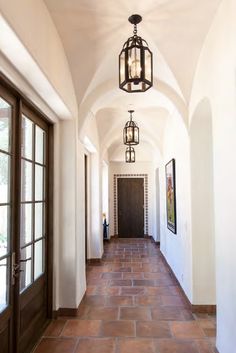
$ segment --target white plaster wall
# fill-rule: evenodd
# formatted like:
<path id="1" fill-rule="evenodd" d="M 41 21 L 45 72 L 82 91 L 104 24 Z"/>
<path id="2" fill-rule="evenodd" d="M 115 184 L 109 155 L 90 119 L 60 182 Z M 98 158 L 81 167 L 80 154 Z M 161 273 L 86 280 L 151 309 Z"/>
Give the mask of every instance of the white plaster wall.
<path id="1" fill-rule="evenodd" d="M 84 149 L 77 139 L 76 128 L 76 121 L 60 122 L 60 146 L 54 146 L 60 150 L 60 220 L 59 224 L 60 230 L 60 236 L 59 253 L 54 255 L 59 256 L 59 260 L 54 259 L 59 263 L 59 306 L 67 308 L 76 308 L 80 302 L 85 291 L 86 286 L 85 279 L 85 263 L 84 220 L 84 169 L 83 165 Z M 56 239 L 59 235 L 55 234 Z"/>
<path id="2" fill-rule="evenodd" d="M 88 258 L 101 258 L 103 253 L 102 221 L 102 160 L 100 154 L 100 143 L 98 133 L 96 120 L 91 113 L 86 123 L 86 127 L 84 130 L 84 135 L 88 137 L 92 144 L 93 144 L 94 150 L 93 152 L 88 152 L 89 159 L 88 172 L 88 182 L 89 212 L 88 216 L 89 220 L 88 231 Z"/>
<path id="3" fill-rule="evenodd" d="M 231 353 L 235 351 L 236 343 L 235 326 L 236 328 L 236 283 L 235 279 L 236 267 L 236 260 L 235 251 L 236 247 L 235 226 L 235 211 L 236 189 L 235 178 L 236 180 L 236 166 L 234 154 L 236 147 L 236 47 L 236 23 L 235 19 L 236 7 L 236 2 L 233 0 L 223 0 L 211 28 L 202 51 L 193 87 L 191 103 L 191 112 L 194 112 L 195 108 L 201 100 L 207 97 L 210 103 L 212 112 L 213 132 L 213 169 L 214 173 L 215 223 L 216 265 L 216 287 L 217 309 L 217 347 L 220 353 Z"/>
<path id="4" fill-rule="evenodd" d="M 110 235 L 114 235 L 114 199 L 113 180 L 114 174 L 148 174 L 148 225 L 149 235 L 153 236 L 155 240 L 157 240 L 156 223 L 156 201 L 155 194 L 156 196 L 155 175 L 155 167 L 153 163 L 149 162 L 137 162 L 128 164 L 124 162 L 110 162 L 109 167 L 109 215 L 110 215 L 109 219 L 110 229 L 109 228 Z"/>
<path id="5" fill-rule="evenodd" d="M 215 305 L 216 301 L 215 288 L 215 251 L 214 218 L 213 172 L 213 152 L 212 129 L 212 117 L 211 108 L 207 99 L 204 99 L 198 104 L 191 122 L 190 133 L 191 172 L 191 187 L 192 209 L 192 234 L 193 276 L 193 304 L 208 305 Z"/>
<path id="6" fill-rule="evenodd" d="M 69 67 L 62 43 L 44 1 L 40 0 L 23 0 L 19 1 L 13 0 L 0 0 L 0 11 L 15 33 L 34 61 L 57 92 L 61 99 L 65 104 L 74 118 L 77 114 L 77 106 L 75 94 Z M 22 66 L 21 74 L 24 75 L 27 81 L 32 73 L 27 73 L 27 65 L 31 62 L 23 62 L 23 58 L 19 58 L 16 52 L 13 63 L 14 67 Z M 42 93 L 46 86 L 38 86 L 38 94 Z"/>
<path id="7" fill-rule="evenodd" d="M 109 217 L 109 178 L 109 172 L 108 165 L 104 160 L 102 163 L 102 213 L 104 213 L 106 214 L 106 218 L 108 221 Z"/>
<path id="8" fill-rule="evenodd" d="M 184 290 L 190 301 L 192 301 L 192 278 L 191 269 L 192 265 L 191 246 L 191 224 L 190 201 L 190 171 L 189 148 L 189 140 L 187 132 L 183 124 L 181 124 L 181 120 L 176 112 L 169 120 L 167 124 L 163 150 L 163 163 L 159 169 L 160 183 L 160 236 L 161 250 L 175 274 Z M 165 164 L 169 162 L 173 157 L 175 159 L 176 169 L 176 192 L 177 234 L 172 233 L 167 227 L 166 208 L 166 191 L 165 168 Z"/>

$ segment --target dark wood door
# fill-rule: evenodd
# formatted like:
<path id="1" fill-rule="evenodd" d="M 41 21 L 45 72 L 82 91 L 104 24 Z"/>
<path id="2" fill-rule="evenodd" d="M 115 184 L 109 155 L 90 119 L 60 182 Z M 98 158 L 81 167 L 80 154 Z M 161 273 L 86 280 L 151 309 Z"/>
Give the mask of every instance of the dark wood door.
<path id="1" fill-rule="evenodd" d="M 38 338 L 39 333 L 43 328 L 47 320 L 48 314 L 47 309 L 47 288 L 47 251 L 48 229 L 48 158 L 48 126 L 46 122 L 41 119 L 31 110 L 23 104 L 21 116 L 21 150 L 19 168 L 21 171 L 20 204 L 20 225 L 18 243 L 16 254 L 16 260 L 20 265 L 20 272 L 17 291 L 19 293 L 18 317 L 18 325 L 16 335 L 18 338 L 18 345 L 19 353 L 23 353 L 27 352 Z"/>
<path id="2" fill-rule="evenodd" d="M 14 235 L 15 231 L 14 212 L 14 206 L 15 202 L 14 197 L 14 188 L 13 181 L 15 178 L 15 170 L 14 166 L 15 156 L 15 141 L 14 141 L 16 117 L 16 98 L 8 92 L 0 85 L 0 353 L 14 353 L 13 340 L 13 336 L 14 310 L 15 306 L 14 297 L 14 278 L 12 275 L 12 259 L 15 249 L 15 239 Z"/>
<path id="3" fill-rule="evenodd" d="M 118 178 L 118 233 L 119 237 L 130 237 L 138 238 L 144 236 L 144 178 Z"/>
<path id="4" fill-rule="evenodd" d="M 51 314 L 51 253 L 52 249 L 49 216 L 49 203 L 51 195 L 49 191 L 49 168 L 51 157 L 49 152 L 50 130 L 48 123 L 39 115 L 22 102 L 18 95 L 11 94 L 8 88 L 0 85 L 0 353 L 26 353 L 30 352 L 43 330 Z"/>

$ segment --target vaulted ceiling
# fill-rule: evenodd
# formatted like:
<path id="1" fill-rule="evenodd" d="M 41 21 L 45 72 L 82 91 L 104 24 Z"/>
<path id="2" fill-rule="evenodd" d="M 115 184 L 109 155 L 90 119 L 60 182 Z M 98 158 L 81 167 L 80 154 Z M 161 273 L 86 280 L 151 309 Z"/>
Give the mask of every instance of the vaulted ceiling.
<path id="1" fill-rule="evenodd" d="M 135 118 L 140 127 L 141 141 L 142 145 L 153 144 L 161 151 L 165 127 L 168 117 L 179 105 L 187 109 L 195 72 L 202 46 L 220 1 L 216 0 L 148 0 L 144 1 L 130 0 L 44 0 L 56 25 L 67 55 L 71 71 L 78 103 L 80 107 L 79 111 L 81 124 L 88 113 L 92 112 L 96 118 L 102 147 L 109 150 L 111 159 L 119 158 L 113 154 L 122 143 L 122 129 L 125 122 L 128 118 L 127 110 L 131 108 L 135 110 Z M 154 58 L 154 87 L 144 94 L 129 94 L 118 90 L 118 56 L 123 44 L 132 33 L 133 29 L 127 19 L 133 12 L 141 15 L 143 20 L 138 26 L 138 32 L 148 43 Z M 183 112 L 179 111 L 183 118 L 183 122 L 187 118 Z"/>
<path id="2" fill-rule="evenodd" d="M 34 87 L 41 82 L 39 72 L 36 76 L 36 70 L 44 72 L 44 82 L 47 78 L 51 85 L 46 92 L 39 84 L 40 95 L 56 114 L 77 116 L 81 139 L 86 133 L 86 122 L 92 115 L 96 120 L 101 148 L 109 152 L 110 158 L 122 142 L 122 132 L 123 126 L 128 117 L 127 109 L 135 110 L 134 117 L 140 127 L 141 144 L 155 146 L 161 154 L 167 121 L 177 112 L 184 127 L 188 127 L 188 108 L 194 77 L 202 47 L 220 2 L 220 0 L 142 0 L 40 0 L 33 2 L 12 0 L 6 1 L 0 0 L 0 5 L 3 15 L 12 29 L 12 34 L 6 30 L 6 42 L 0 40 L 4 54 L 18 69 Z M 128 17 L 136 12 L 144 19 L 138 26 L 138 34 L 146 40 L 153 53 L 154 63 L 154 85 L 148 92 L 132 94 L 121 91 L 118 87 L 118 56 L 124 43 L 133 32 L 132 26 L 128 21 Z M 27 50 L 21 55 L 16 55 L 16 43 L 19 39 Z M 30 69 L 28 52 L 35 61 L 36 65 Z M 55 59 L 60 51 L 63 53 L 56 63 Z M 51 82 L 47 70 L 48 66 L 52 75 Z M 59 67 L 64 68 L 58 76 Z M 44 46 L 47 50 L 38 52 Z M 13 40 L 11 47 L 9 43 L 12 36 Z M 47 94 L 54 90 L 56 94 Z M 14 31 L 18 37 L 14 39 Z M 60 97 L 63 104 L 59 105 Z M 4 23 L 0 27 L 4 29 Z"/>

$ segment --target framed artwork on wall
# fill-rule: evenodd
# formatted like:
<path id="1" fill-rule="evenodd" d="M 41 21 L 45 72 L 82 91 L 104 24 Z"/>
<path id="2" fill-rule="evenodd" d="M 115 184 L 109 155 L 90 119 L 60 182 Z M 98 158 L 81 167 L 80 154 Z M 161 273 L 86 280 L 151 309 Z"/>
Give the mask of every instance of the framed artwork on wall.
<path id="1" fill-rule="evenodd" d="M 165 168 L 166 174 L 166 200 L 167 220 L 167 228 L 173 232 L 175 234 L 177 233 L 176 218 L 176 196 L 175 175 L 175 159 L 172 159 L 167 163 Z"/>

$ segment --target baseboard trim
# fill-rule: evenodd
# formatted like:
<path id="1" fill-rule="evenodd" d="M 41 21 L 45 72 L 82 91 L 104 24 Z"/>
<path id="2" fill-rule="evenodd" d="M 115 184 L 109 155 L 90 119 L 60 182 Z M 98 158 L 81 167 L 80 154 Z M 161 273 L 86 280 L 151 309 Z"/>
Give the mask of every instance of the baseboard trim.
<path id="1" fill-rule="evenodd" d="M 95 265 L 101 264 L 102 260 L 101 258 L 90 258 L 92 259 L 87 259 L 87 264 L 90 265 L 88 264 Z"/>
<path id="2" fill-rule="evenodd" d="M 53 310 L 52 315 L 52 319 L 55 320 L 57 319 L 59 315 L 58 316 L 59 310 L 60 309 L 56 310 Z"/>
<path id="3" fill-rule="evenodd" d="M 53 312 L 53 319 L 57 319 L 58 317 L 65 316 L 72 317 L 76 317 L 78 313 L 78 309 L 76 308 L 59 308 L 58 310 L 54 311 Z"/>
<path id="4" fill-rule="evenodd" d="M 165 257 L 162 252 L 160 252 L 163 260 L 164 262 L 171 274 L 171 276 L 173 276 L 175 280 L 178 284 L 182 294 L 190 310 L 194 313 L 217 314 L 216 313 L 216 305 L 195 305 L 190 302 L 181 285 L 175 274 L 170 266 L 167 261 Z"/>
<path id="5" fill-rule="evenodd" d="M 154 237 L 152 236 L 150 236 L 152 242 L 159 248 L 160 248 L 160 241 L 155 241 Z"/>
<path id="6" fill-rule="evenodd" d="M 212 314 L 216 314 L 216 305 L 196 305 L 192 304 L 191 306 L 192 308 L 192 312 L 195 313 L 201 313 Z"/>
<path id="7" fill-rule="evenodd" d="M 61 316 L 75 317 L 78 316 L 79 311 L 82 306 L 83 308 L 83 302 L 86 295 L 86 293 L 85 292 L 78 307 L 76 308 L 59 308 L 58 310 L 54 310 L 53 313 L 53 319 L 56 319 Z"/>

